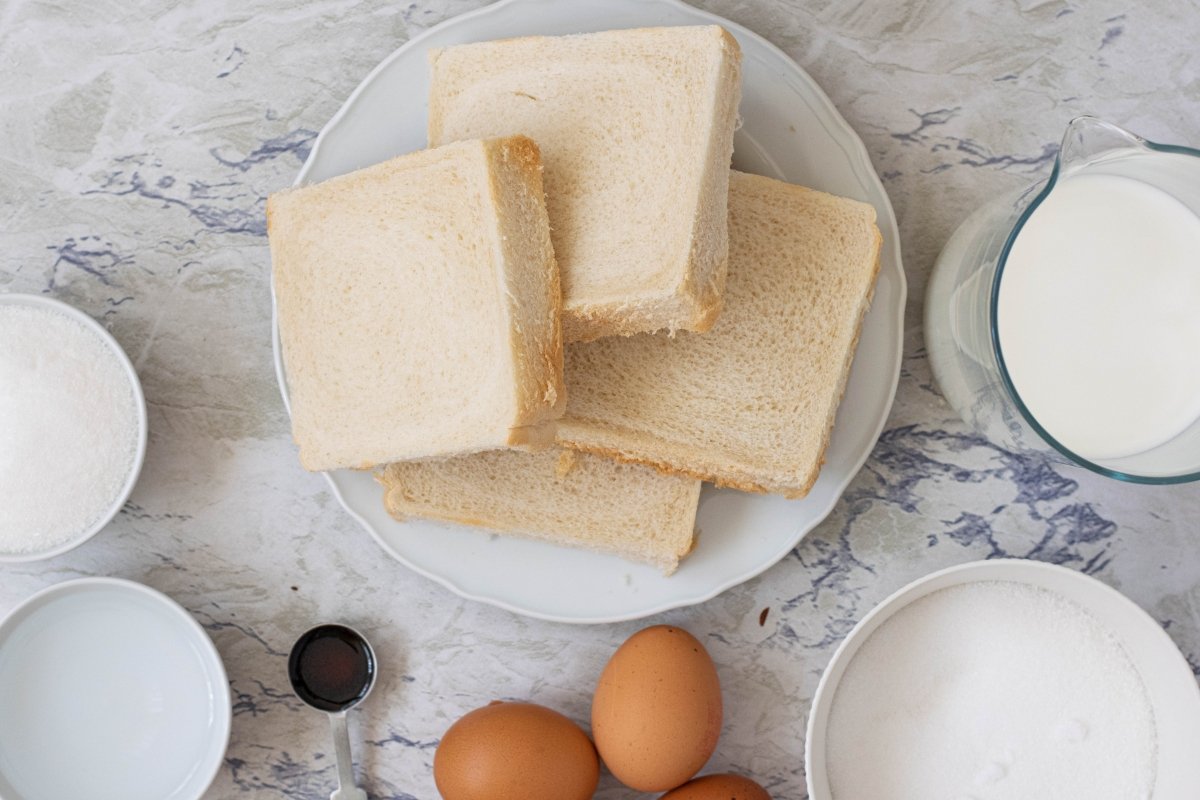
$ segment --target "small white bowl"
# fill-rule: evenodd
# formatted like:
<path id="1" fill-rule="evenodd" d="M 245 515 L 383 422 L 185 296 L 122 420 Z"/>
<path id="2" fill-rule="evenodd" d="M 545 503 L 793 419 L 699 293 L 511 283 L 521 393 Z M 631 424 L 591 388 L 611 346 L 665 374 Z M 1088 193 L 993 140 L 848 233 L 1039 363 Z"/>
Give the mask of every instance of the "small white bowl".
<path id="1" fill-rule="evenodd" d="M 107 525 L 117 514 L 130 496 L 142 469 L 148 438 L 148 419 L 143 390 L 134 366 L 120 345 L 110 333 L 90 316 L 64 302 L 44 296 L 15 293 L 0 293 L 0 305 L 16 305 L 43 309 L 64 315 L 80 323 L 97 334 L 113 353 L 126 372 L 134 397 L 134 404 L 137 416 L 137 441 L 135 454 L 121 490 L 108 510 L 90 526 L 68 541 L 47 550 L 25 553 L 0 552 L 0 563 L 16 563 L 36 561 L 51 558 L 72 550 L 87 541 Z"/>
<path id="2" fill-rule="evenodd" d="M 805 752 L 807 790 L 811 800 L 832 800 L 826 765 L 826 729 L 836 690 L 848 666 L 872 633 L 900 610 L 920 598 L 947 587 L 982 581 L 1008 581 L 1043 588 L 1077 603 L 1117 637 L 1139 673 L 1150 700 L 1155 719 L 1158 757 L 1154 800 L 1195 800 L 1200 782 L 1200 688 L 1184 657 L 1160 625 L 1135 603 L 1102 582 L 1070 569 L 1040 562 L 1012 559 L 1000 559 L 963 564 L 936 572 L 909 584 L 884 600 L 859 621 L 836 650 L 819 683 L 808 719 Z"/>
<path id="3" fill-rule="evenodd" d="M 113 578 L 85 578 L 60 583 L 34 594 L 0 622 L 0 796 L 8 800 L 62 800 L 66 798 L 120 798 L 124 800 L 200 800 L 222 765 L 230 734 L 231 704 L 227 676 L 215 646 L 196 620 L 170 598 L 141 584 Z"/>

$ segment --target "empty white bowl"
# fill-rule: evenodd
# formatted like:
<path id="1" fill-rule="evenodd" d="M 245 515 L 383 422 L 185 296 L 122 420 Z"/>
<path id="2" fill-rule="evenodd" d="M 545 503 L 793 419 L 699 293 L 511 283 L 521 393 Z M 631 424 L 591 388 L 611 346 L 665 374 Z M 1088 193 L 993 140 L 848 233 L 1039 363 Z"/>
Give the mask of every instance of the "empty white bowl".
<path id="1" fill-rule="evenodd" d="M 108 508 L 87 527 L 63 542 L 47 549 L 31 552 L 7 552 L 0 549 L 0 563 L 28 562 L 51 558 L 66 552 L 86 542 L 108 524 L 121 509 L 135 486 L 143 464 L 148 438 L 147 412 L 142 387 L 134 366 L 115 338 L 90 316 L 63 302 L 44 296 L 14 293 L 0 293 L 0 305 L 15 305 L 43 309 L 63 315 L 78 322 L 96 334 L 111 351 L 126 372 L 133 395 L 136 418 L 137 440 L 135 453 L 121 489 Z"/>
<path id="2" fill-rule="evenodd" d="M 84 578 L 54 585 L 32 596 L 0 622 L 0 796 L 8 800 L 199 800 L 223 763 L 230 731 L 231 707 L 226 673 L 213 643 L 191 615 L 168 597 L 139 583 L 109 578 Z"/>
<path id="3" fill-rule="evenodd" d="M 945 588 L 981 581 L 1015 582 L 1048 590 L 1077 603 L 1118 639 L 1141 677 L 1152 707 L 1157 735 L 1157 774 L 1153 797 L 1157 800 L 1195 800 L 1200 782 L 1200 689 L 1183 655 L 1159 624 L 1131 600 L 1100 581 L 1070 569 L 1034 561 L 999 559 L 970 563 L 935 572 L 904 587 L 876 606 L 853 628 L 835 652 L 818 685 L 808 720 L 805 754 L 808 792 L 811 800 L 831 800 L 832 794 L 826 767 L 826 730 L 835 694 L 846 669 L 872 633 L 903 608 L 921 598 Z"/>

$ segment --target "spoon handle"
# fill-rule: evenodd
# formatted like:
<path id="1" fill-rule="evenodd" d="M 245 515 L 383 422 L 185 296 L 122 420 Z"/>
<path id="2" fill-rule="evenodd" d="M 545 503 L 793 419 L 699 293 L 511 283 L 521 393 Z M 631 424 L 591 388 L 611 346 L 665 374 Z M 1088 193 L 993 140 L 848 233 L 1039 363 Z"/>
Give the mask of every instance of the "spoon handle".
<path id="1" fill-rule="evenodd" d="M 347 716 L 345 712 L 329 714 L 334 743 L 339 785 L 338 790 L 331 796 L 337 800 L 366 800 L 366 793 L 357 788 L 355 784 L 347 723 Z"/>

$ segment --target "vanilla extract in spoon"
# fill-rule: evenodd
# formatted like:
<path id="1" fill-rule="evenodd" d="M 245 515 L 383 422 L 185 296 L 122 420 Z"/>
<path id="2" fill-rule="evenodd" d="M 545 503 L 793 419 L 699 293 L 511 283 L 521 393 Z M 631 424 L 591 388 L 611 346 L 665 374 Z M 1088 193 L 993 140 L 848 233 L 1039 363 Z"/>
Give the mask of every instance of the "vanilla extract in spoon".
<path id="1" fill-rule="evenodd" d="M 305 703 L 329 714 L 335 749 L 339 787 L 331 796 L 331 800 L 367 800 L 367 795 L 355 785 L 346 719 L 346 712 L 364 700 L 373 686 L 376 674 L 375 654 L 366 639 L 350 627 L 328 623 L 312 629 L 301 636 L 292 648 L 288 663 L 289 679 L 296 694 Z"/>
<path id="2" fill-rule="evenodd" d="M 352 629 L 342 625 L 329 624 L 316 627 L 304 634 L 294 645 L 289 662 L 289 678 L 296 693 L 306 704 L 328 712 L 345 711 L 363 700 L 373 684 L 375 669 L 374 654 L 364 637 Z"/>

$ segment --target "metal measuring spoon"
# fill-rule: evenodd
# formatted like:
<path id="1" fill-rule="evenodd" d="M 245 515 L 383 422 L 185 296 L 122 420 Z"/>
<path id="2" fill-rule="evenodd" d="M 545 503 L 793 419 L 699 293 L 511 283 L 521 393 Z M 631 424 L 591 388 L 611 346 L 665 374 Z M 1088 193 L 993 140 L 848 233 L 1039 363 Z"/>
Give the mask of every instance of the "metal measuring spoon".
<path id="1" fill-rule="evenodd" d="M 339 784 L 339 788 L 331 794 L 331 800 L 367 800 L 367 794 L 355 785 L 346 717 L 346 713 L 365 699 L 374 684 L 376 673 L 376 660 L 371 646 L 361 634 L 349 627 L 335 624 L 325 624 L 307 631 L 294 644 L 288 659 L 288 673 L 293 690 L 304 703 L 329 714 L 334 741 Z"/>

